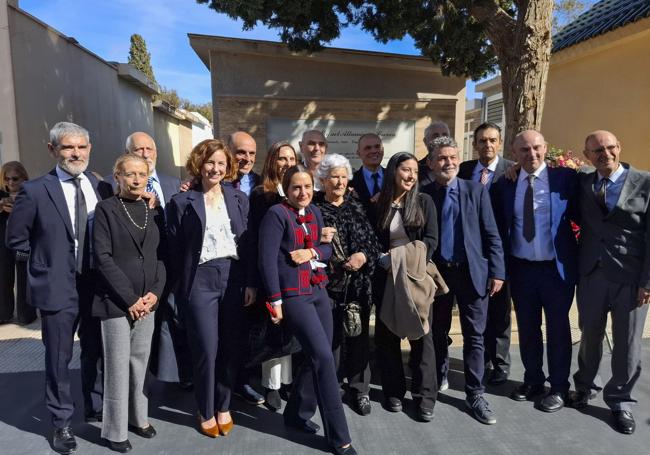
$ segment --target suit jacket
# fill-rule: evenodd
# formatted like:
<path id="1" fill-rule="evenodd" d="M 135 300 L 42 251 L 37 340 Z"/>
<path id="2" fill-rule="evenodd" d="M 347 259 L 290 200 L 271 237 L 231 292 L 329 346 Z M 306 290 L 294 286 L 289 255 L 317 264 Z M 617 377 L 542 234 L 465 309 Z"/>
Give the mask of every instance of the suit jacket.
<path id="1" fill-rule="evenodd" d="M 460 213 L 462 224 L 464 247 L 469 267 L 472 283 L 478 295 L 485 296 L 488 290 L 488 278 L 505 279 L 505 269 L 503 248 L 497 225 L 495 221 L 490 198 L 487 190 L 481 183 L 458 179 Z M 436 189 L 435 183 L 424 186 L 421 191 L 434 197 Z"/>
<path id="2" fill-rule="evenodd" d="M 353 177 L 349 185 L 354 189 L 356 193 L 358 198 L 366 210 L 367 212 L 370 204 L 371 195 L 364 178 L 363 173 L 363 167 L 353 173 Z M 386 171 L 385 170 L 382 166 L 382 170 Z"/>
<path id="3" fill-rule="evenodd" d="M 171 176 L 157 172 L 158 179 L 163 193 L 163 197 L 166 206 L 171 200 L 172 196 L 179 192 L 181 182 L 180 178 Z M 104 177 L 104 180 L 112 186 L 114 193 L 117 189 L 117 183 L 114 178 L 112 174 Z"/>
<path id="4" fill-rule="evenodd" d="M 604 216 L 596 202 L 593 189 L 596 178 L 596 171 L 579 175 L 580 183 L 580 198 L 581 232 L 579 250 L 579 271 L 581 276 L 587 275 L 597 267 L 604 267 L 606 276 L 613 282 L 636 285 L 650 290 L 650 173 L 638 170 L 625 163 L 620 163 L 629 170 L 616 206 Z"/>
<path id="5" fill-rule="evenodd" d="M 26 181 L 18 195 L 8 222 L 6 238 L 7 246 L 13 250 L 29 254 L 28 279 L 32 305 L 44 311 L 57 311 L 80 304 L 76 286 L 75 238 L 70 216 L 61 184 L 54 168 L 50 173 L 33 180 Z M 84 172 L 95 191 L 98 201 L 111 196 L 112 191 L 109 184 L 99 180 L 89 172 Z"/>
<path id="6" fill-rule="evenodd" d="M 285 203 L 280 203 L 271 207 L 263 218 L 259 233 L 259 270 L 269 301 L 275 301 L 285 297 L 305 295 L 311 295 L 313 291 L 312 284 L 313 273 L 309 261 L 298 266 L 292 261 L 289 253 L 295 250 L 305 248 L 305 231 L 297 221 L 297 214 Z M 324 225 L 320 210 L 314 205 L 310 205 L 306 210 L 306 214 L 313 214 L 314 220 L 308 223 L 311 238 L 320 262 L 327 263 L 331 255 L 331 244 L 320 244 L 321 231 Z M 314 286 L 324 288 L 327 280 L 314 284 Z M 320 277 L 326 278 L 323 270 Z"/>
<path id="7" fill-rule="evenodd" d="M 563 280 L 570 285 L 575 285 L 577 281 L 577 242 L 571 226 L 571 221 L 577 221 L 579 216 L 577 208 L 578 188 L 578 179 L 577 174 L 574 170 L 567 168 L 549 168 L 548 173 L 550 197 L 551 231 L 557 269 Z M 492 198 L 494 212 L 506 255 L 510 255 L 510 239 L 514 216 L 514 204 L 517 181 L 512 181 L 502 176 L 498 181 L 494 182 L 490 191 Z"/>
<path id="8" fill-rule="evenodd" d="M 100 280 L 96 288 L 92 314 L 103 319 L 128 315 L 128 308 L 147 292 L 152 292 L 159 300 L 163 292 L 166 280 L 164 261 L 164 213 L 160 207 L 150 211 L 143 244 L 138 241 L 139 235 L 138 230 L 128 218 L 118 198 L 114 196 L 99 203 L 96 207 L 93 232 L 93 248 L 95 259 L 95 265 Z"/>
<path id="9" fill-rule="evenodd" d="M 458 177 L 465 180 L 472 180 L 473 173 L 479 160 L 475 159 L 474 160 L 470 160 L 460 163 Z M 504 173 L 506 169 L 516 163 L 503 157 L 499 155 L 499 157 L 489 189 L 491 189 L 493 183 L 497 181 Z"/>
<path id="10" fill-rule="evenodd" d="M 206 212 L 203 193 L 199 185 L 187 192 L 177 193 L 166 207 L 167 228 L 170 258 L 169 265 L 170 275 L 174 281 L 172 288 L 176 298 L 180 299 L 180 304 L 186 301 L 189 296 L 199 262 L 206 225 Z M 247 258 L 247 222 L 249 207 L 248 199 L 245 194 L 229 185 L 223 184 L 221 187 L 231 225 L 231 229 L 235 237 L 239 258 L 243 259 Z"/>

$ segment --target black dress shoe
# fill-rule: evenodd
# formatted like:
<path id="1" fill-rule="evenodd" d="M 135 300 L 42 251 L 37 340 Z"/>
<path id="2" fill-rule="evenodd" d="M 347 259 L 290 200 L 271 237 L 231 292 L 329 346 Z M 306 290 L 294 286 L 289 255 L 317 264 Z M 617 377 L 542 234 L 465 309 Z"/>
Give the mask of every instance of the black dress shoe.
<path id="1" fill-rule="evenodd" d="M 506 383 L 509 375 L 508 372 L 498 369 L 492 369 L 488 381 L 488 385 L 495 386 L 500 385 Z"/>
<path id="2" fill-rule="evenodd" d="M 306 433 L 312 434 L 316 434 L 320 429 L 319 425 L 310 420 L 302 421 L 295 421 L 291 419 L 285 419 L 285 425 L 292 428 L 299 430 Z"/>
<path id="3" fill-rule="evenodd" d="M 509 397 L 515 401 L 525 401 L 530 400 L 537 396 L 544 394 L 546 390 L 544 386 L 540 384 L 531 385 L 524 383 L 514 389 Z"/>
<path id="4" fill-rule="evenodd" d="M 85 422 L 89 423 L 98 422 L 102 422 L 103 414 L 104 413 L 100 410 L 101 411 L 90 411 L 85 413 Z"/>
<path id="5" fill-rule="evenodd" d="M 269 389 L 265 389 L 265 406 L 270 410 L 274 412 L 278 411 L 282 405 L 281 398 L 280 394 L 278 390 Z"/>
<path id="6" fill-rule="evenodd" d="M 385 400 L 384 405 L 387 410 L 391 412 L 401 412 L 402 410 L 402 401 L 398 398 L 394 397 L 390 397 Z"/>
<path id="7" fill-rule="evenodd" d="M 129 425 L 128 427 L 131 432 L 135 433 L 135 434 L 144 438 L 150 439 L 156 436 L 157 432 L 156 431 L 152 425 L 148 425 L 148 426 L 144 428 L 136 427 L 138 426 Z"/>
<path id="8" fill-rule="evenodd" d="M 126 453 L 130 451 L 132 448 L 130 441 L 128 439 L 124 441 L 118 442 L 111 441 L 107 439 L 103 438 L 105 442 L 107 447 L 111 450 L 122 453 Z"/>
<path id="9" fill-rule="evenodd" d="M 632 414 L 630 411 L 622 410 L 620 411 L 611 411 L 614 417 L 616 429 L 621 433 L 626 434 L 633 434 L 635 430 L 635 422 Z"/>
<path id="10" fill-rule="evenodd" d="M 417 416 L 420 421 L 425 422 L 429 422 L 433 419 L 434 413 L 433 409 L 428 409 L 419 407 L 418 410 Z"/>
<path id="11" fill-rule="evenodd" d="M 363 416 L 366 416 L 370 414 L 372 409 L 370 401 L 369 396 L 365 395 L 362 395 L 357 398 L 356 403 L 356 412 Z"/>
<path id="12" fill-rule="evenodd" d="M 590 398 L 590 393 L 587 391 L 575 391 L 568 396 L 567 402 L 567 406 L 580 410 L 585 409 L 588 405 L 588 401 Z"/>
<path id="13" fill-rule="evenodd" d="M 332 453 L 336 454 L 337 455 L 358 455 L 356 450 L 354 449 L 352 445 L 350 445 L 344 448 L 342 447 L 332 447 Z"/>
<path id="14" fill-rule="evenodd" d="M 58 428 L 54 430 L 52 440 L 52 447 L 57 453 L 65 455 L 73 453 L 77 450 L 77 443 L 73 432 L 71 427 L 65 427 L 63 428 Z"/>
<path id="15" fill-rule="evenodd" d="M 541 401 L 539 405 L 539 409 L 545 412 L 551 413 L 558 411 L 564 407 L 565 403 L 566 393 L 558 392 L 549 392 Z"/>

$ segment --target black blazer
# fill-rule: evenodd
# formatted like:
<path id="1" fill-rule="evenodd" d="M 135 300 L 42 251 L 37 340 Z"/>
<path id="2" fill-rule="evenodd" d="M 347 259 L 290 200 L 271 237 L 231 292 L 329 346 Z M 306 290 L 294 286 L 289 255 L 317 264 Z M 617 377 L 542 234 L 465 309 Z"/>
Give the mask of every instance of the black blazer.
<path id="1" fill-rule="evenodd" d="M 150 211 L 143 244 L 138 243 L 138 230 L 128 218 L 118 198 L 114 196 L 97 204 L 93 231 L 93 246 L 96 269 L 100 278 L 96 290 L 93 305 L 93 316 L 104 319 L 124 316 L 128 314 L 128 308 L 147 292 L 151 292 L 160 299 L 166 282 L 166 272 L 164 264 L 164 213 L 160 207 Z"/>
<path id="2" fill-rule="evenodd" d="M 418 193 L 418 201 L 424 212 L 425 225 L 417 229 L 404 227 L 410 241 L 419 240 L 423 241 L 427 247 L 427 260 L 431 260 L 438 245 L 438 232 L 437 211 L 434 202 L 428 194 Z M 376 232 L 384 253 L 388 251 L 390 246 L 390 233 L 389 229 Z"/>
<path id="3" fill-rule="evenodd" d="M 169 249 L 170 255 L 170 276 L 173 280 L 171 288 L 177 298 L 184 301 L 189 297 L 200 258 L 206 223 L 206 213 L 203 193 L 200 185 L 188 191 L 176 194 L 166 207 Z M 248 260 L 250 245 L 248 241 L 247 226 L 249 203 L 246 195 L 229 184 L 222 184 L 221 186 L 232 231 L 235 237 L 239 259 Z M 246 281 L 245 277 L 234 277 L 240 278 L 242 282 Z"/>

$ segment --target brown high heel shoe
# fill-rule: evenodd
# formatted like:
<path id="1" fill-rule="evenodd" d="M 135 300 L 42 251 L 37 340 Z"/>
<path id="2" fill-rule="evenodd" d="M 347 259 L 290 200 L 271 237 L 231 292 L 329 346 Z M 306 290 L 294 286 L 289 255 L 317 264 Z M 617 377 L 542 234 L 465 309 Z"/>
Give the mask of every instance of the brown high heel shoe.
<path id="1" fill-rule="evenodd" d="M 232 430 L 234 426 L 234 421 L 233 423 L 232 415 L 230 421 L 224 424 L 218 424 L 218 420 L 217 423 L 219 427 L 219 433 L 223 436 L 227 436 Z"/>
<path id="2" fill-rule="evenodd" d="M 213 438 L 217 438 L 220 434 L 220 429 L 218 424 L 215 420 L 214 426 L 205 429 L 202 425 L 202 420 L 201 416 L 197 414 L 197 422 L 198 426 L 197 428 L 199 432 L 206 436 Z"/>

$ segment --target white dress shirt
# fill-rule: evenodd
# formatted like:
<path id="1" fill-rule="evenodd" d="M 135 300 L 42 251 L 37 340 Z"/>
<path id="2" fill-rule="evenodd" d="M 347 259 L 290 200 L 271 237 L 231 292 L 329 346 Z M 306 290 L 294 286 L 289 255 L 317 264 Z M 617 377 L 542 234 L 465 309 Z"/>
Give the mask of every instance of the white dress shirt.
<path id="1" fill-rule="evenodd" d="M 159 178 L 155 169 L 154 169 L 150 176 L 151 178 L 152 176 L 152 185 L 158 197 L 160 205 L 164 210 L 165 207 L 165 199 L 163 191 L 160 182 Z"/>
<path id="2" fill-rule="evenodd" d="M 551 228 L 551 206 L 547 164 L 544 163 L 533 173 L 536 177 L 534 183 L 533 201 L 535 224 L 535 237 L 529 243 L 523 235 L 524 200 L 528 182 L 528 173 L 521 169 L 517 183 L 514 206 L 513 227 L 511 234 L 511 252 L 513 256 L 530 261 L 546 261 L 555 259 L 555 252 Z"/>
<path id="3" fill-rule="evenodd" d="M 60 182 L 63 191 L 71 222 L 73 231 L 74 232 L 76 228 L 75 206 L 76 188 L 73 182 L 74 177 L 66 172 L 57 165 L 56 170 L 57 176 Z M 90 239 L 91 238 L 95 207 L 98 201 L 95 191 L 90 181 L 86 175 L 82 173 L 78 176 L 80 179 L 80 187 L 83 193 L 87 210 L 87 215 L 88 225 L 87 230 Z M 78 245 L 78 241 L 75 237 L 75 258 L 77 254 Z"/>
<path id="4" fill-rule="evenodd" d="M 200 257 L 199 264 L 202 264 L 211 260 L 221 258 L 229 258 L 238 259 L 235 237 L 232 232 L 230 220 L 223 195 L 218 198 L 215 208 L 210 207 L 206 199 L 205 206 L 206 224 Z"/>
<path id="5" fill-rule="evenodd" d="M 495 159 L 487 166 L 489 172 L 488 176 L 488 180 L 486 186 L 489 187 L 494 179 L 494 175 L 495 171 L 500 159 L 499 155 L 496 155 Z M 472 175 L 472 181 L 481 182 L 481 175 L 484 168 L 486 168 L 478 159 Z"/>

